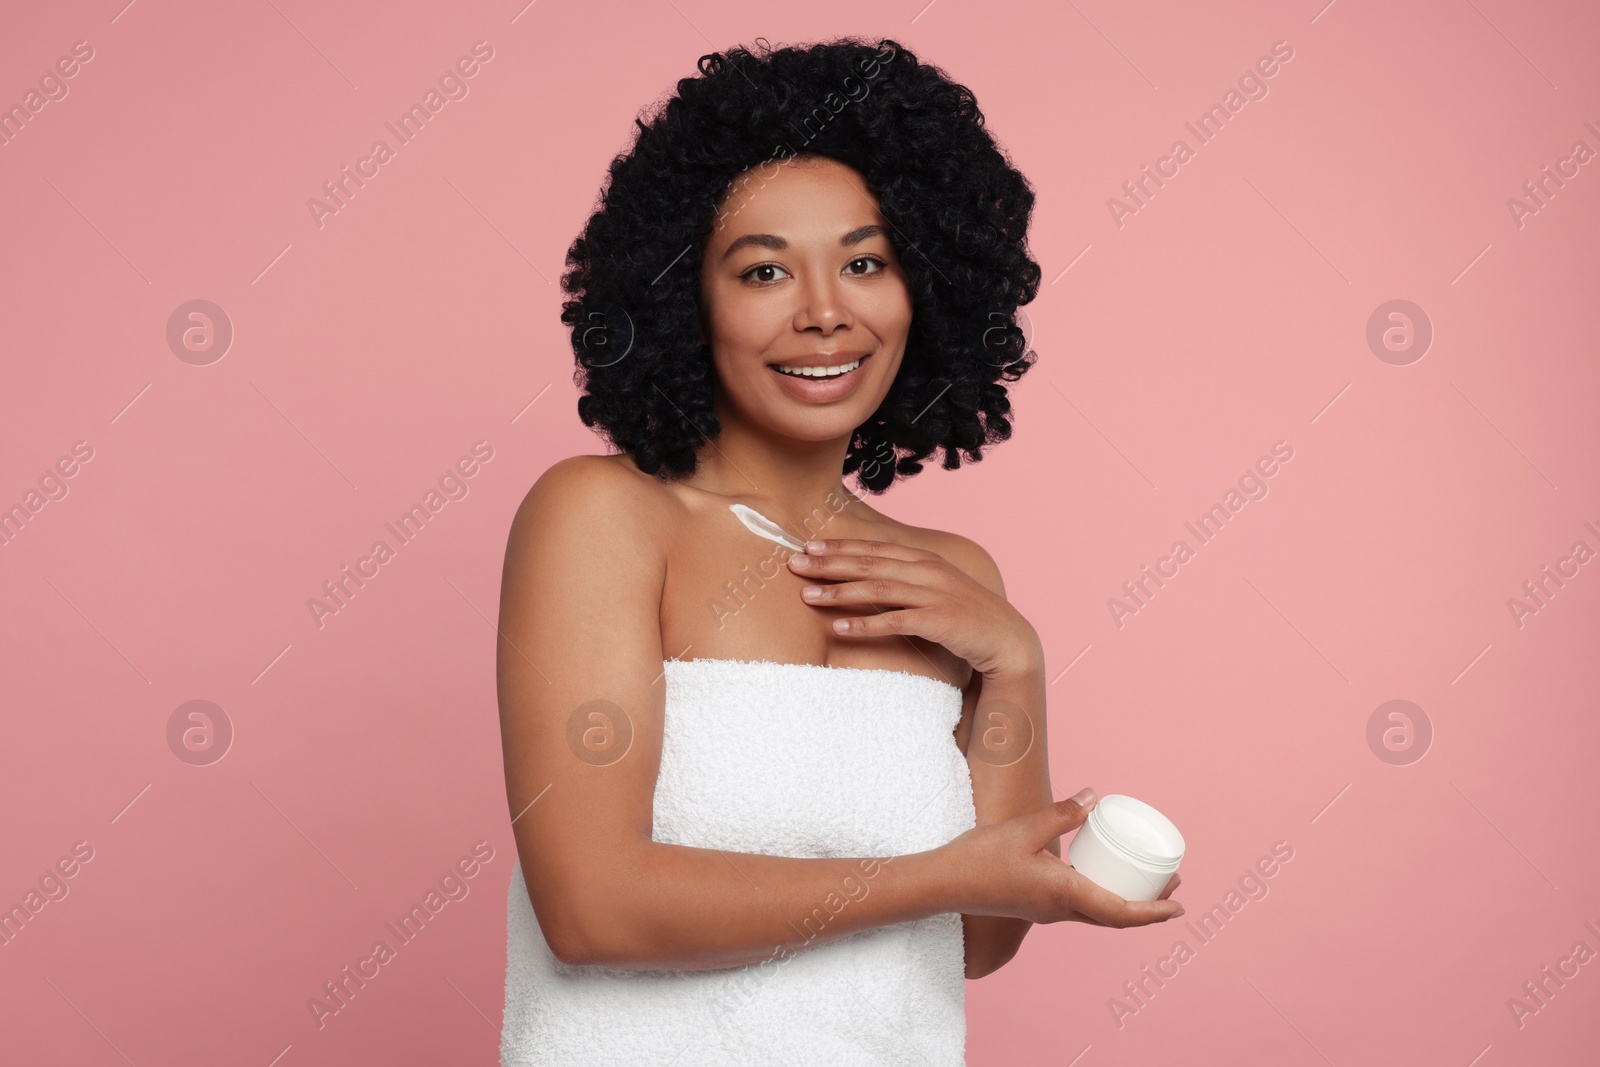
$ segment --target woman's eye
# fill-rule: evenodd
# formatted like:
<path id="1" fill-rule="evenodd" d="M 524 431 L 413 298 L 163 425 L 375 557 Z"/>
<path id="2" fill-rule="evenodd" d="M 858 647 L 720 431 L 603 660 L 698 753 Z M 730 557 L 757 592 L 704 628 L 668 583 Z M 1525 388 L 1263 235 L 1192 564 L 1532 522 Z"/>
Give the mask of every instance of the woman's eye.
<path id="1" fill-rule="evenodd" d="M 769 283 L 777 280 L 776 278 L 767 276 L 753 277 L 761 272 L 780 272 L 787 273 L 780 267 L 774 264 L 760 264 L 744 272 L 741 277 L 760 283 Z"/>
<path id="2" fill-rule="evenodd" d="M 778 265 L 768 263 L 755 266 L 742 273 L 740 277 L 758 285 L 772 284 L 779 279 L 773 272 L 779 275 L 787 275 L 787 271 Z M 851 261 L 846 267 L 846 272 L 854 276 L 865 276 L 881 272 L 886 266 L 886 262 L 875 256 L 861 256 Z M 864 267 L 868 269 L 857 269 Z"/>

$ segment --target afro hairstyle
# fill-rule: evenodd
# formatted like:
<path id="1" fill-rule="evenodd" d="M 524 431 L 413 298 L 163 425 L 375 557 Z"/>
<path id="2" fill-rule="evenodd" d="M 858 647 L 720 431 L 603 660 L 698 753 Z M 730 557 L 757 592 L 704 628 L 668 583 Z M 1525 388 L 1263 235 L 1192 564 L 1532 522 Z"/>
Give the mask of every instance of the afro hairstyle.
<path id="1" fill-rule="evenodd" d="M 912 298 L 912 321 L 901 366 L 879 409 L 853 432 L 842 469 L 873 494 L 922 469 L 922 460 L 940 448 L 945 470 L 981 459 L 983 444 L 1009 439 L 1011 406 L 1004 383 L 1018 380 L 1035 360 L 1017 312 L 1037 295 L 1041 272 L 1025 243 L 1035 194 L 986 129 L 973 93 L 893 40 L 838 39 L 805 47 L 740 46 L 699 58 L 700 77 L 682 78 L 664 105 L 641 115 L 632 147 L 612 161 L 598 205 L 567 253 L 562 312 L 577 357 L 578 415 L 646 473 L 669 479 L 694 472 L 700 447 L 722 430 L 713 408 L 714 365 L 699 332 L 701 254 L 724 200 L 741 203 L 744 187 L 787 159 L 822 155 L 855 168 L 878 200 Z"/>

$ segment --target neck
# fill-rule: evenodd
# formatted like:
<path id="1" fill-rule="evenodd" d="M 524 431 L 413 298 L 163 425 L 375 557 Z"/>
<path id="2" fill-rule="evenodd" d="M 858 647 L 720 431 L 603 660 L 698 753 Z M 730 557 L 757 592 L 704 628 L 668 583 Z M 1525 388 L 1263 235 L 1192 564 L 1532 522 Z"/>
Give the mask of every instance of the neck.
<path id="1" fill-rule="evenodd" d="M 842 468 L 850 443 L 849 435 L 816 442 L 775 435 L 770 430 L 745 422 L 719 402 L 716 408 L 722 431 L 701 446 L 697 471 L 682 483 L 752 507 L 785 528 L 820 508 L 831 513 L 859 498 L 843 485 Z M 830 496 L 834 502 L 833 510 L 827 509 Z"/>

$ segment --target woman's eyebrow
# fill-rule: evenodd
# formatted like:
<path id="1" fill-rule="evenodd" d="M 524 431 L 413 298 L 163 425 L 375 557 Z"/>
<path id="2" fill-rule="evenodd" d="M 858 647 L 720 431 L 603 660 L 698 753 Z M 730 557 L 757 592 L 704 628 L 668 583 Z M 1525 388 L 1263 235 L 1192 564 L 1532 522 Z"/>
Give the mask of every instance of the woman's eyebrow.
<path id="1" fill-rule="evenodd" d="M 742 235 L 730 243 L 722 258 L 725 259 L 741 248 L 752 245 L 779 251 L 788 249 L 788 242 L 782 237 L 769 234 L 754 233 Z M 888 236 L 887 227 L 875 224 L 869 224 L 849 231 L 840 239 L 841 247 L 848 247 L 874 236 Z"/>

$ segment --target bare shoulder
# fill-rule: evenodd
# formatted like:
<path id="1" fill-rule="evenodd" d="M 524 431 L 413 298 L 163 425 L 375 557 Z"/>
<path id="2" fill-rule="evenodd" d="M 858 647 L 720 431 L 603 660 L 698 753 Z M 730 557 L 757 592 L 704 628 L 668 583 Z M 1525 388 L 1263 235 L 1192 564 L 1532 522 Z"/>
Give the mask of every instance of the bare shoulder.
<path id="1" fill-rule="evenodd" d="M 912 547 L 935 552 L 998 595 L 1005 597 L 1005 589 L 999 568 L 989 553 L 977 542 L 961 534 L 930 528 L 913 526 L 890 518 L 874 511 L 874 518 L 894 532 L 886 534 L 886 539 L 897 540 Z"/>
<path id="2" fill-rule="evenodd" d="M 526 494 L 517 512 L 514 528 L 558 516 L 561 512 L 591 522 L 599 521 L 606 524 L 593 532 L 603 535 L 605 529 L 649 528 L 666 503 L 666 495 L 651 483 L 655 481 L 627 463 L 616 462 L 626 457 L 603 455 L 576 455 L 558 461 L 545 470 Z"/>
<path id="3" fill-rule="evenodd" d="M 974 579 L 1001 597 L 1006 597 L 1005 589 L 1000 570 L 990 554 L 977 542 L 962 535 L 945 531 L 927 530 L 943 547 L 934 549 Z"/>
<path id="4" fill-rule="evenodd" d="M 664 566 L 665 544 L 662 537 L 671 497 L 654 484 L 655 480 L 630 464 L 615 463 L 616 456 L 578 455 L 559 460 L 544 471 L 524 496 L 512 521 L 507 548 L 507 569 L 517 569 L 540 564 L 587 568 L 590 561 L 609 560 L 613 568 L 620 563 L 637 577 L 639 566 L 650 572 Z"/>

